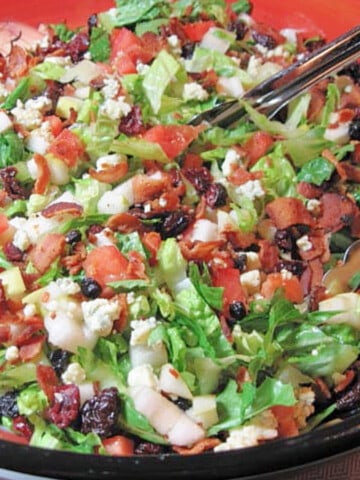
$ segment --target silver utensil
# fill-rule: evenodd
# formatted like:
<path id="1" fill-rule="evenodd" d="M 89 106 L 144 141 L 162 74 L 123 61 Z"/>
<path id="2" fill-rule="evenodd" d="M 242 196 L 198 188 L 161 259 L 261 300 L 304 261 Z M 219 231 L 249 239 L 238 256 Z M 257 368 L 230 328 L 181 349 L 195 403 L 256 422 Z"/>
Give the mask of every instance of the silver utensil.
<path id="1" fill-rule="evenodd" d="M 343 259 L 339 264 L 331 269 L 324 275 L 322 283 L 326 286 L 328 292 L 334 295 L 345 292 L 350 291 L 349 281 L 354 275 L 360 272 L 360 239 L 352 242 L 345 252 Z"/>
<path id="2" fill-rule="evenodd" d="M 244 94 L 242 99 L 262 113 L 271 118 L 284 106 L 290 101 L 324 78 L 340 70 L 360 56 L 360 25 L 338 37 L 326 45 L 269 78 Z M 237 121 L 245 114 L 245 110 L 239 100 L 231 100 L 218 105 L 197 115 L 190 120 L 191 125 L 207 124 L 209 126 L 219 126 L 225 128 Z"/>

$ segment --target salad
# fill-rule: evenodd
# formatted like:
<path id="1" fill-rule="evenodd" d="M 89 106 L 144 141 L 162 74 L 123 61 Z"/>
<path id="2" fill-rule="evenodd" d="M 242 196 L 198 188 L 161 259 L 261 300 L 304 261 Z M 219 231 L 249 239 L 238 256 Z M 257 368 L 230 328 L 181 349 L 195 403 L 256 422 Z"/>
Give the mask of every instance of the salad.
<path id="1" fill-rule="evenodd" d="M 251 2 L 215 0 L 117 0 L 113 9 L 92 15 L 85 26 L 71 31 L 66 24 L 41 25 L 42 39 L 28 49 L 14 42 L 8 55 L 0 55 L 0 366 L 0 438 L 34 446 L 100 455 L 197 454 L 255 446 L 266 441 L 299 435 L 338 415 L 356 410 L 359 402 L 360 306 L 358 256 L 350 273 L 343 253 L 360 235 L 360 65 L 355 62 L 290 103 L 271 121 L 243 101 L 247 116 L 229 129 L 188 124 L 196 114 L 229 99 L 241 99 L 248 89 L 322 45 L 326 39 L 289 28 L 280 31 L 254 20 Z"/>

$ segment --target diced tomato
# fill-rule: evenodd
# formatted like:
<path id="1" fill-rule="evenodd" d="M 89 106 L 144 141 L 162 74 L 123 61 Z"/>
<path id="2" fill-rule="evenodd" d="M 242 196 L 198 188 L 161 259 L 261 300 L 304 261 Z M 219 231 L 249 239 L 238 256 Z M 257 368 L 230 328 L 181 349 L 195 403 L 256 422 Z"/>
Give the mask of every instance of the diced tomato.
<path id="1" fill-rule="evenodd" d="M 271 410 L 278 422 L 278 426 L 279 436 L 283 438 L 284 437 L 289 437 L 298 436 L 299 432 L 298 428 L 294 419 L 294 406 L 283 406 L 279 405 L 271 408 Z"/>
<path id="2" fill-rule="evenodd" d="M 200 42 L 209 29 L 216 25 L 215 21 L 211 20 L 200 21 L 189 23 L 183 25 L 183 30 L 190 41 L 195 42 Z"/>
<path id="3" fill-rule="evenodd" d="M 231 267 L 212 267 L 212 283 L 214 287 L 224 287 L 223 300 L 223 311 L 226 316 L 228 316 L 228 310 L 231 303 L 235 301 L 238 302 L 242 302 L 245 306 L 247 303 L 246 294 L 241 284 L 240 279 L 240 274 L 238 269 Z"/>
<path id="4" fill-rule="evenodd" d="M 54 115 L 50 115 L 45 118 L 46 122 L 48 122 L 50 126 L 50 130 L 52 134 L 56 137 L 59 135 L 63 128 L 62 122 L 60 118 L 58 116 Z"/>
<path id="5" fill-rule="evenodd" d="M 9 225 L 8 219 L 6 215 L 2 213 L 0 213 L 0 235 L 8 229 Z"/>
<path id="6" fill-rule="evenodd" d="M 183 163 L 183 168 L 184 170 L 188 168 L 199 168 L 203 165 L 203 161 L 200 155 L 189 152 L 185 155 L 185 157 Z"/>
<path id="7" fill-rule="evenodd" d="M 249 166 L 253 165 L 270 150 L 274 142 L 272 136 L 268 133 L 264 131 L 257 131 L 246 141 L 243 147 L 245 149 L 247 158 L 249 162 Z"/>
<path id="8" fill-rule="evenodd" d="M 161 147 L 169 159 L 173 159 L 179 155 L 190 143 L 196 139 L 204 127 L 200 126 L 178 125 L 156 125 L 148 130 L 143 136 L 144 139 L 150 142 L 158 143 Z"/>
<path id="9" fill-rule="evenodd" d="M 49 147 L 48 152 L 59 158 L 69 167 L 74 167 L 85 151 L 83 143 L 79 137 L 74 133 L 68 129 L 64 129 L 55 139 Z"/>
<path id="10" fill-rule="evenodd" d="M 133 455 L 134 451 L 134 441 L 129 438 L 122 435 L 115 435 L 117 436 L 110 437 L 103 440 L 102 439 L 102 443 L 106 451 L 109 455 L 116 456 L 128 456 Z"/>
<path id="11" fill-rule="evenodd" d="M 139 37 L 130 30 L 124 27 L 122 28 L 117 28 L 112 31 L 111 38 L 111 49 L 110 62 L 120 74 L 136 73 L 136 62 L 147 63 L 154 57 L 155 52 L 148 48 Z"/>
<path id="12" fill-rule="evenodd" d="M 285 297 L 290 301 L 294 303 L 300 303 L 303 301 L 304 297 L 303 289 L 300 282 L 298 278 L 294 275 L 288 277 L 283 275 L 280 273 L 271 273 L 267 275 L 266 279 L 263 283 L 261 289 L 261 293 L 266 299 L 271 299 L 275 293 L 279 289 L 283 289 Z"/>
<path id="13" fill-rule="evenodd" d="M 129 262 L 125 257 L 115 246 L 109 245 L 104 245 L 96 248 L 89 252 L 83 264 L 86 276 L 94 279 L 103 287 L 105 287 L 107 283 L 131 278 L 128 275 L 128 268 Z"/>

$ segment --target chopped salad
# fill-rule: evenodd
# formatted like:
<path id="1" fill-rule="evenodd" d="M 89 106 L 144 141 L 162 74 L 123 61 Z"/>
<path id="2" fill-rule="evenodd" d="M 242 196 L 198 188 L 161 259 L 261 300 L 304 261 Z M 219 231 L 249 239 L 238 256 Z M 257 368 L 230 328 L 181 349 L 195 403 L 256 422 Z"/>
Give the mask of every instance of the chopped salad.
<path id="1" fill-rule="evenodd" d="M 350 412 L 359 406 L 360 300 L 360 272 L 357 267 L 340 282 L 337 274 L 326 284 L 326 275 L 346 265 L 343 256 L 349 245 L 360 236 L 360 64 L 354 63 L 326 79 L 288 105 L 271 121 L 243 101 L 248 116 L 230 128 L 189 125 L 190 120 L 197 114 L 229 99 L 241 99 L 247 90 L 325 43 L 326 39 L 289 28 L 278 30 L 254 20 L 251 2 L 215 0 L 117 0 L 113 9 L 92 15 L 86 26 L 70 30 L 66 24 L 41 25 L 43 39 L 27 50 L 14 42 L 8 55 L 0 56 L 0 404 L 1 438 L 35 446 L 99 455 L 190 454 L 226 451 L 302 434 L 340 413 Z"/>

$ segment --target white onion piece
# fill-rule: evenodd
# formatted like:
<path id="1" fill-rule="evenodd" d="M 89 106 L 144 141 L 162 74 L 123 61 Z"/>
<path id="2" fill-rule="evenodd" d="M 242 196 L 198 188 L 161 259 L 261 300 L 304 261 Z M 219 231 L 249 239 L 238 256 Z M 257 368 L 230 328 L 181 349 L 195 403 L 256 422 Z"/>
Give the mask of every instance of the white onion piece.
<path id="1" fill-rule="evenodd" d="M 178 371 L 174 367 L 172 364 L 168 363 L 162 366 L 159 376 L 159 386 L 160 390 L 169 395 L 173 395 L 191 400 L 193 396 L 190 390 Z"/>

